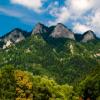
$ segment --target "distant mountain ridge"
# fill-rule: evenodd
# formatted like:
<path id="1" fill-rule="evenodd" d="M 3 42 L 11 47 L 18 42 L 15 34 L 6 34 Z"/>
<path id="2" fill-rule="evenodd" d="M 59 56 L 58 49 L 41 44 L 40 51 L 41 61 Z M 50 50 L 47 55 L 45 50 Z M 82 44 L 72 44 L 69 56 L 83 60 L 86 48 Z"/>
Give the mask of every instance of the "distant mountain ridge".
<path id="1" fill-rule="evenodd" d="M 32 35 L 37 35 L 37 34 L 42 36 L 47 39 L 50 38 L 58 39 L 60 38 L 69 39 L 81 42 L 86 42 L 97 39 L 97 38 L 93 31 L 90 30 L 86 32 L 82 35 L 80 34 L 76 34 L 69 29 L 64 25 L 61 23 L 59 23 L 55 26 L 48 27 L 43 24 L 39 23 L 38 23 L 32 31 L 33 32 L 27 32 L 20 29 L 16 28 L 10 32 L 1 37 L 0 38 L 0 47 L 5 48 L 10 45 L 13 44 L 15 44 L 21 41 L 26 39 L 28 37 Z"/>

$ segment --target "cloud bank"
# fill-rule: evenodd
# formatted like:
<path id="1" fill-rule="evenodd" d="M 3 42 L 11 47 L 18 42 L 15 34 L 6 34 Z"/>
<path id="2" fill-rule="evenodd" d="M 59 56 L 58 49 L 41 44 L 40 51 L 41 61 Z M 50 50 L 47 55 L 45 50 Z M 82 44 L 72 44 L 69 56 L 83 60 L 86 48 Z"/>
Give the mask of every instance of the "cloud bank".
<path id="1" fill-rule="evenodd" d="M 43 2 L 46 0 L 11 0 L 12 5 L 13 4 L 16 4 L 21 5 L 29 9 L 35 10 L 34 11 L 39 13 L 40 11 L 41 13 L 41 9 L 43 5 Z"/>
<path id="2" fill-rule="evenodd" d="M 15 9 L 12 9 L 12 10 L 8 8 L 4 7 L 0 7 L 0 12 L 9 16 L 14 16 L 12 17 L 20 18 L 24 16 L 21 12 L 20 12 L 16 10 L 15 12 Z"/>
<path id="3" fill-rule="evenodd" d="M 70 20 L 72 21 L 70 22 L 74 25 L 72 26 L 74 31 L 77 32 L 83 33 L 84 32 L 91 29 L 92 30 L 97 33 L 97 34 L 100 38 L 100 19 L 99 21 L 100 15 L 100 8 L 99 3 L 100 5 L 100 0 L 65 0 L 63 7 L 59 8 L 61 7 L 56 7 L 57 10 L 55 11 L 55 7 L 51 8 L 52 12 L 54 12 L 56 13 L 56 17 L 55 20 L 47 22 L 50 24 L 55 24 L 59 22 L 67 24 L 66 23 Z M 51 13 L 50 12 L 51 16 L 54 16 L 55 18 L 55 15 Z"/>

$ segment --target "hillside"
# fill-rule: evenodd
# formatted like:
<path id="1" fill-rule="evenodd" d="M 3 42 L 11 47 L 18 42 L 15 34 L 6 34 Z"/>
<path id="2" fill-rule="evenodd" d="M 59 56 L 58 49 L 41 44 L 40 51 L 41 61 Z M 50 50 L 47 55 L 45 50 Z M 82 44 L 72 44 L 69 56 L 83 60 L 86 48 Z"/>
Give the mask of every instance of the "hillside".
<path id="1" fill-rule="evenodd" d="M 67 84 L 71 85 L 75 89 L 80 86 L 81 82 L 83 85 L 79 89 L 76 97 L 79 97 L 79 93 L 81 96 L 85 94 L 81 90 L 81 88 L 88 86 L 89 85 L 85 85 L 89 80 L 86 78 L 90 77 L 91 81 L 95 83 L 95 78 L 91 79 L 93 77 L 95 77 L 96 73 L 100 71 L 100 40 L 96 37 L 94 32 L 90 31 L 90 30 L 85 33 L 82 35 L 75 34 L 65 26 L 61 24 L 61 23 L 55 26 L 48 27 L 43 25 L 39 23 L 32 32 L 26 32 L 24 31 L 18 32 L 21 31 L 17 29 L 11 32 L 3 37 L 1 37 L 1 46 L 2 44 L 0 51 L 0 67 L 3 68 L 6 66 L 10 66 L 14 67 L 15 71 L 19 70 L 18 72 L 22 71 L 23 75 L 27 71 L 28 73 L 32 73 L 32 75 L 37 77 L 37 75 L 41 77 L 47 76 L 47 77 L 51 78 L 57 82 L 57 84 L 64 85 L 62 84 Z M 77 100 L 75 99 L 69 99 L 67 95 L 67 97 L 63 97 L 64 95 L 59 99 L 33 99 L 35 100 L 68 100 Z M 100 77 L 96 77 L 98 81 L 96 81 L 98 85 L 97 86 L 97 90 L 100 88 Z M 100 96 L 98 91 L 97 91 L 98 93 L 92 95 L 92 96 L 96 98 Z M 6 76 L 3 76 L 0 80 L 3 78 Z M 92 98 L 90 95 L 88 96 Z M 95 99 L 91 99 L 91 100 L 95 100 Z M 54 91 L 53 89 L 51 92 Z M 0 93 L 2 94 L 1 90 Z M 98 70 L 95 69 L 99 68 L 98 69 Z M 100 75 L 100 73 L 97 74 Z M 93 86 L 89 87 L 92 88 L 92 87 Z M 31 100 L 33 100 L 32 99 L 28 99 Z M 96 99 L 96 100 L 100 100 L 98 99 Z M 6 73 L 9 74 L 11 73 Z M 1 85 L 3 84 L 2 82 Z M 60 90 L 63 91 L 65 90 Z M 55 95 L 57 94 L 56 92 Z M 22 99 L 17 99 L 20 100 Z"/>

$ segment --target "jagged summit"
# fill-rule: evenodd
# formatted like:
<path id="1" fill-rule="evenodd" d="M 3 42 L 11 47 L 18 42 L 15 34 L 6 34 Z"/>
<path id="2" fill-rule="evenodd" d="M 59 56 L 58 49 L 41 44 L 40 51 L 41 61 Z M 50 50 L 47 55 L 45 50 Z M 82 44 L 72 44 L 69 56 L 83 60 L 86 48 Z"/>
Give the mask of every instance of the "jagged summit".
<path id="1" fill-rule="evenodd" d="M 61 23 L 59 23 L 55 26 L 48 27 L 40 23 L 38 23 L 34 29 L 33 28 L 32 35 L 37 34 L 42 34 L 46 33 L 50 34 L 50 37 L 57 38 L 67 38 L 75 40 L 74 35 L 74 33 L 72 32 L 65 26 Z"/>
<path id="2" fill-rule="evenodd" d="M 76 39 L 74 37 L 74 33 L 70 31 L 67 27 L 60 23 L 58 23 L 55 27 L 52 33 L 51 34 L 52 37 L 57 38 L 63 38 Z"/>
<path id="3" fill-rule="evenodd" d="M 43 24 L 39 23 L 38 23 L 34 29 L 33 28 L 32 35 L 37 34 L 41 34 L 49 32 L 48 31 L 48 27 Z"/>
<path id="4" fill-rule="evenodd" d="M 27 37 L 27 36 L 29 33 L 19 28 L 14 28 L 14 29 L 3 36 L 1 38 L 3 39 L 10 36 L 20 35 L 21 34 L 26 37 Z"/>
<path id="5" fill-rule="evenodd" d="M 73 32 L 64 25 L 62 23 L 58 23 L 56 26 L 52 26 L 48 27 L 41 23 L 38 23 L 34 29 L 33 28 L 32 35 L 38 34 L 42 34 L 42 36 L 46 37 L 43 35 L 47 35 L 48 37 L 57 38 L 63 38 L 70 39 L 78 41 L 85 42 L 95 39 L 96 39 L 96 36 L 93 31 L 89 30 L 82 35 L 80 34 L 74 34 L 74 32 Z M 46 33 L 48 34 L 43 34 Z"/>
<path id="6" fill-rule="evenodd" d="M 24 39 L 25 39 L 25 35 L 28 33 L 18 28 L 16 28 L 14 29 L 10 32 L 3 36 L 2 39 L 4 39 L 5 42 L 9 40 L 13 41 L 14 42 L 20 41 Z"/>
<path id="7" fill-rule="evenodd" d="M 90 31 L 85 32 L 82 37 L 82 42 L 85 42 L 96 39 L 96 36 L 93 31 L 89 30 Z"/>
<path id="8" fill-rule="evenodd" d="M 48 27 L 41 23 L 38 23 L 35 27 L 32 32 L 27 32 L 22 30 L 18 28 L 13 29 L 12 31 L 8 33 L 1 37 L 0 38 L 0 42 L 2 45 L 1 47 L 5 46 L 3 45 L 9 46 L 10 44 L 14 44 L 19 42 L 23 40 L 32 35 L 36 35 L 37 34 L 42 36 L 44 40 L 48 41 L 50 44 L 51 40 L 59 40 L 59 38 L 62 39 L 62 38 L 67 39 L 75 40 L 79 42 L 87 42 L 92 40 L 97 39 L 97 38 L 93 31 L 90 30 L 84 33 L 83 35 L 79 34 L 74 34 L 74 32 L 73 32 L 64 25 L 62 23 L 58 23 L 56 26 L 52 26 Z"/>
<path id="9" fill-rule="evenodd" d="M 12 44 L 18 43 L 19 42 L 23 40 L 28 36 L 28 32 L 22 30 L 18 28 L 16 28 L 14 29 L 0 38 L 1 42 L 2 42 L 2 46 L 1 47 L 5 48 L 11 45 Z"/>

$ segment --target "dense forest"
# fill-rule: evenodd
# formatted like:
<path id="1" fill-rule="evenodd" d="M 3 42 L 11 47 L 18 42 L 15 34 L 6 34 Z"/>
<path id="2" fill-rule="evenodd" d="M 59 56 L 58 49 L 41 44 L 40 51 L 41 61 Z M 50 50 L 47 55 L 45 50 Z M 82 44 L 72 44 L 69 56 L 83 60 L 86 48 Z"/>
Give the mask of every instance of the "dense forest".
<path id="1" fill-rule="evenodd" d="M 0 49 L 0 100 L 83 100 L 95 100 L 100 100 L 100 54 L 99 56 L 100 50 L 100 40 L 92 40 L 86 43 L 80 42 L 73 40 L 61 38 L 59 39 L 53 39 L 53 38 L 48 41 L 40 35 L 34 35 L 30 37 L 28 37 L 24 40 L 18 43 L 8 47 L 5 49 Z"/>

